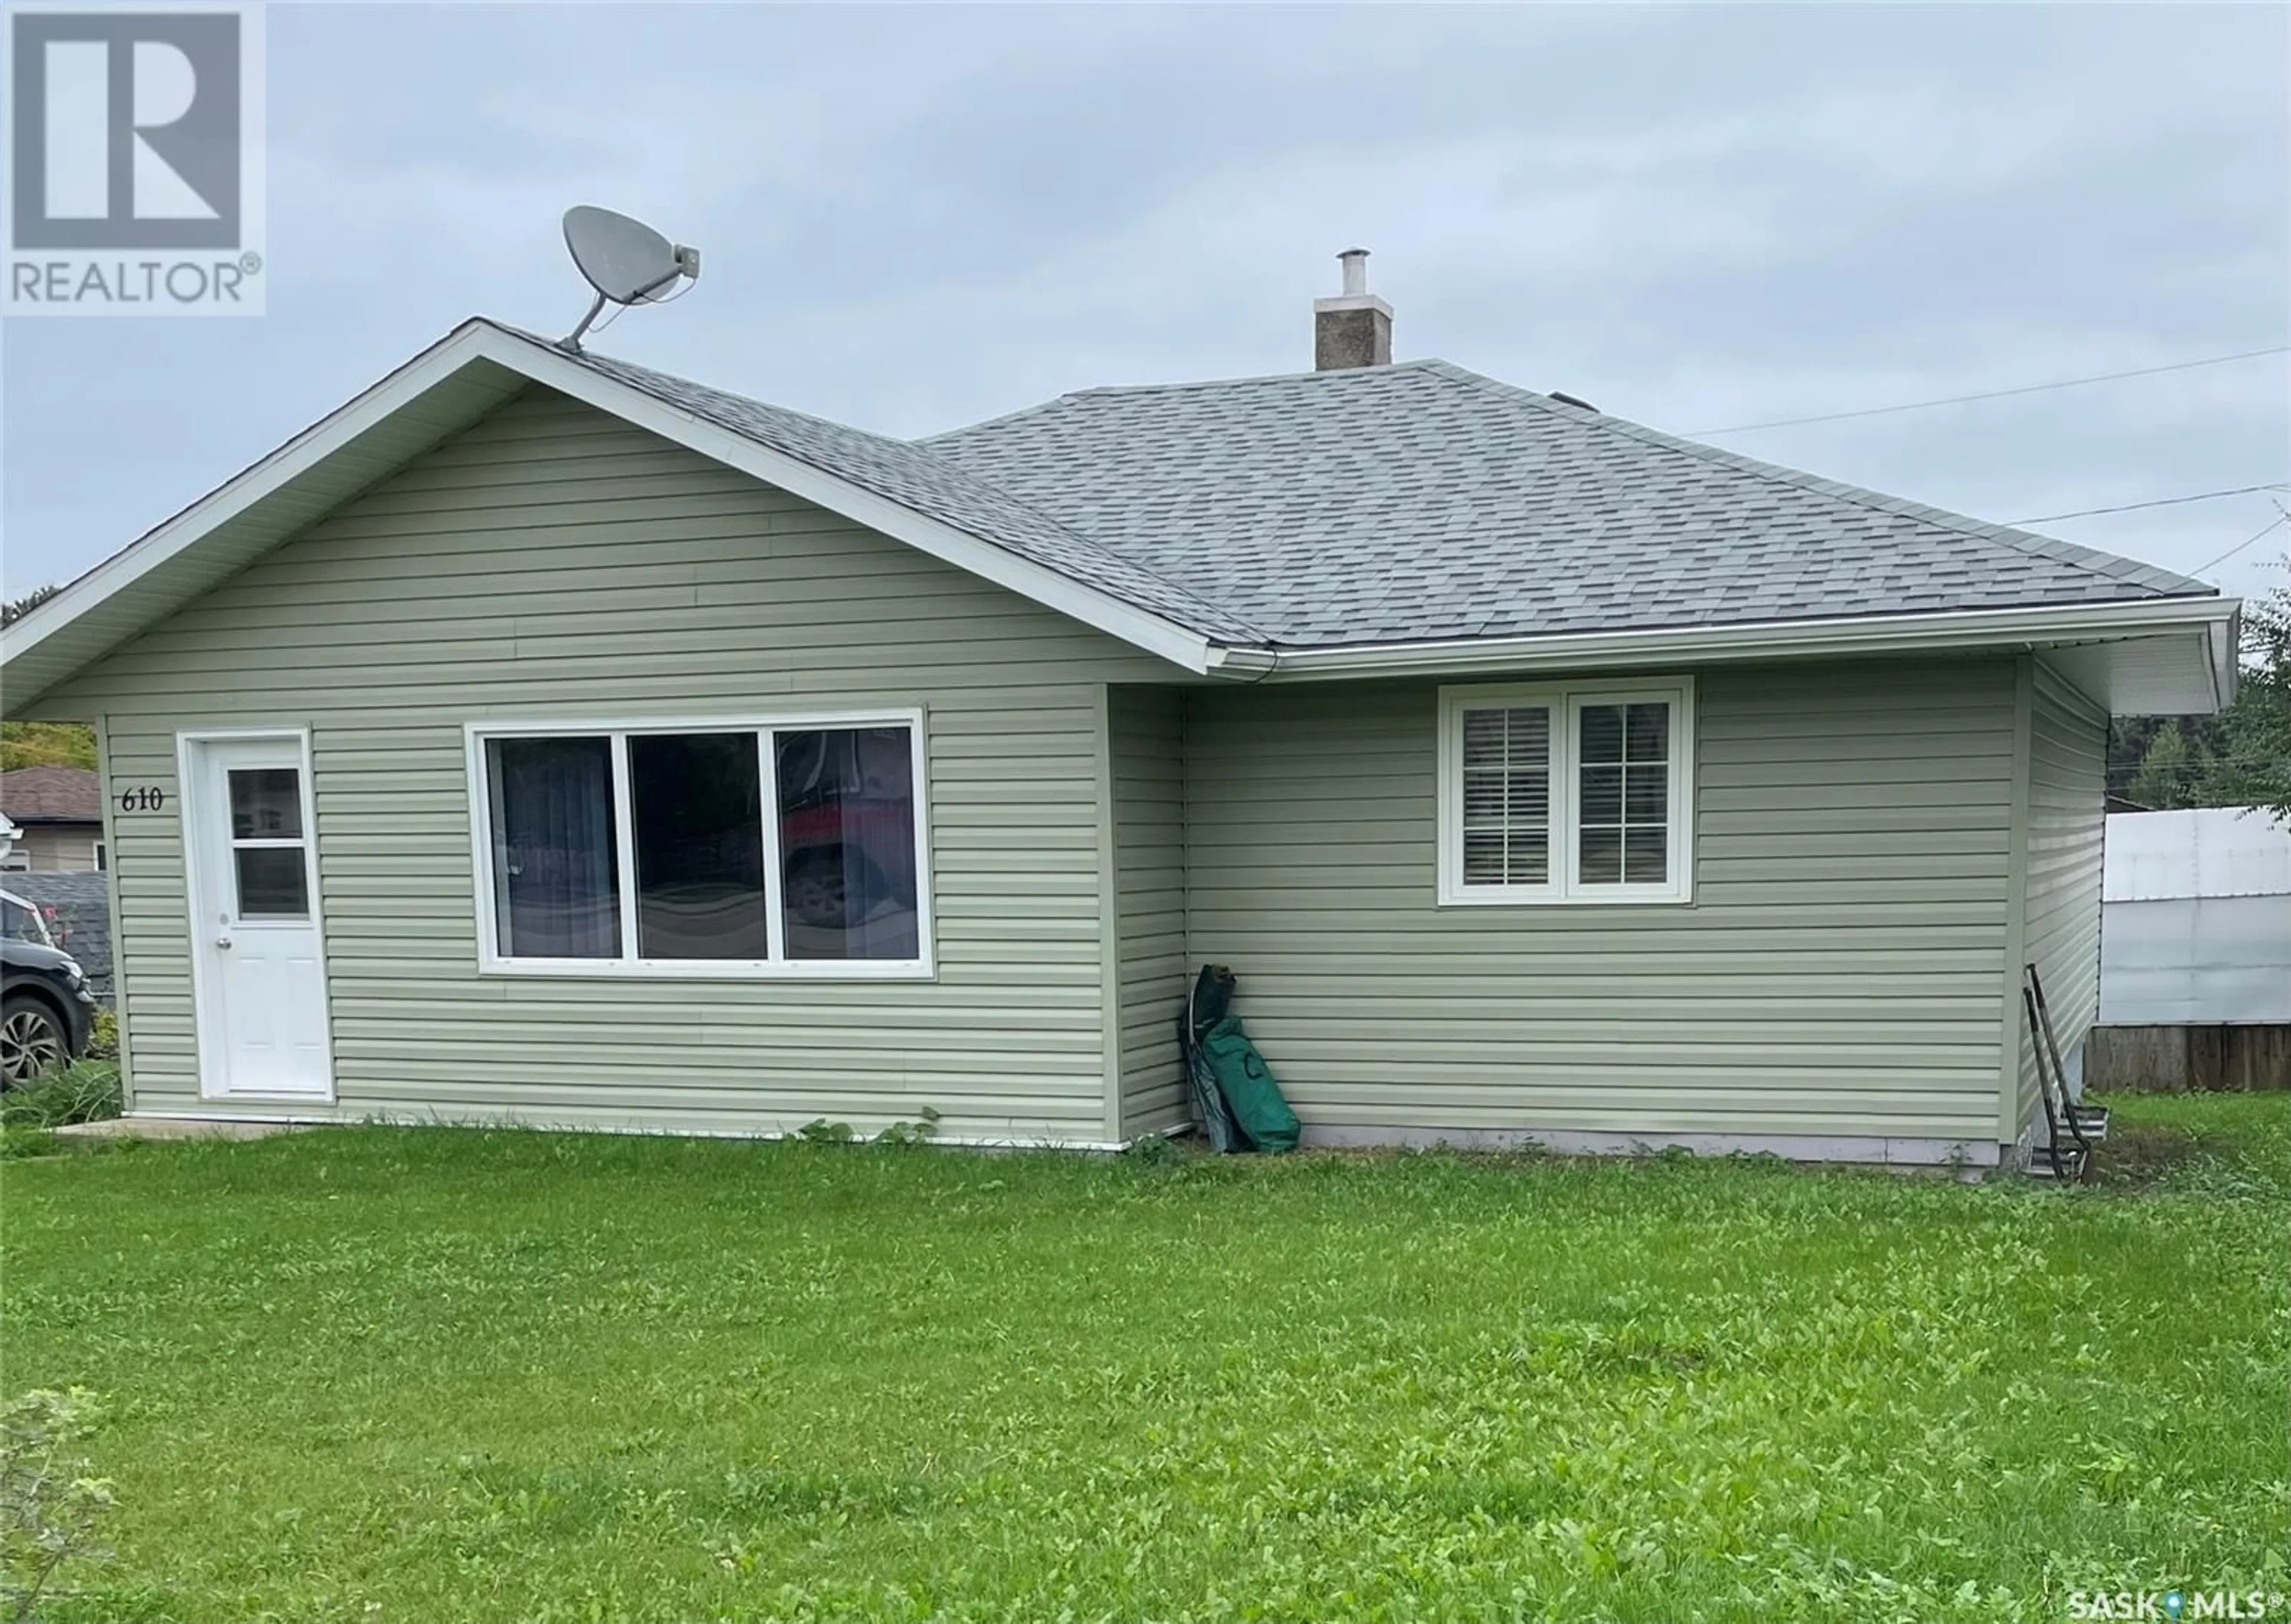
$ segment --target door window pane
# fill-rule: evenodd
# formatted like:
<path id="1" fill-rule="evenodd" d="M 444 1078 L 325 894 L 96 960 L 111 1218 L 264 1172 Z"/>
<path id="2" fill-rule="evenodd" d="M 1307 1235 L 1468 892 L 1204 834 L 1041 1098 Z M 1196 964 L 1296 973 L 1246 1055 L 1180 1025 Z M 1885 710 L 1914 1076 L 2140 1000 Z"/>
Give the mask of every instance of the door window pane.
<path id="1" fill-rule="evenodd" d="M 298 846 L 241 847 L 234 850 L 237 898 L 237 916 L 241 919 L 299 920 L 309 917 L 304 848 Z"/>
<path id="2" fill-rule="evenodd" d="M 298 768 L 234 768 L 228 773 L 232 839 L 237 840 L 258 839 L 300 839 L 302 833 Z"/>
<path id="3" fill-rule="evenodd" d="M 905 726 L 777 732 L 774 739 L 787 953 L 795 960 L 916 960 L 920 956 L 912 731 Z"/>
<path id="4" fill-rule="evenodd" d="M 758 735 L 751 733 L 632 736 L 628 740 L 640 958 L 762 961 L 768 955 Z"/>
<path id="5" fill-rule="evenodd" d="M 508 956 L 539 958 L 614 958 L 621 950 L 610 741 L 604 737 L 498 738 L 486 744 L 492 809 L 494 878 L 501 950 Z"/>

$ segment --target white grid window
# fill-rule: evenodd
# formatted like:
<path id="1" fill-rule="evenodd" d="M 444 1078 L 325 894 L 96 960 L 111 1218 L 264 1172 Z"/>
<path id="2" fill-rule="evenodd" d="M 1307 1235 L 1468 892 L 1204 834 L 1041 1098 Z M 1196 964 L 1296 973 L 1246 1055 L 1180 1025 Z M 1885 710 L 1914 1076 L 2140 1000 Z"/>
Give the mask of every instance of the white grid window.
<path id="1" fill-rule="evenodd" d="M 1692 870 L 1692 684 L 1687 679 L 1661 679 L 1443 689 L 1440 704 L 1439 899 L 1442 904 L 1685 902 L 1690 897 Z"/>

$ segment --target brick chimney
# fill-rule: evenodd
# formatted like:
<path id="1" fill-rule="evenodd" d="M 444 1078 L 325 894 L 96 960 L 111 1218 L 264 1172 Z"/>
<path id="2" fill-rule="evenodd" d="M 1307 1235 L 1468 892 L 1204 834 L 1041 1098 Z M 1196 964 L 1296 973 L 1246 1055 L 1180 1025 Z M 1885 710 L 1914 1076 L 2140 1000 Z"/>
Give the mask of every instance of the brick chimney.
<path id="1" fill-rule="evenodd" d="M 1339 296 L 1314 301 L 1314 370 L 1322 371 L 1389 365 L 1392 359 L 1391 342 L 1392 311 L 1388 303 L 1367 293 L 1366 263 L 1370 251 L 1355 247 L 1339 253 L 1343 287 Z"/>

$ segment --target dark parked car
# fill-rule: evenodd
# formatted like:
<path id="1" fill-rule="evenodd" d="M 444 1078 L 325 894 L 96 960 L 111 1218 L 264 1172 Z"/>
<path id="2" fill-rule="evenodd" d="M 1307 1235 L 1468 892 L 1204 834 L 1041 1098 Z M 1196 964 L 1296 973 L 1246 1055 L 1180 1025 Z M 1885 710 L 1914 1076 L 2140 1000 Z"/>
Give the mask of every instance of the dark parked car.
<path id="1" fill-rule="evenodd" d="M 11 896 L 4 904 L 11 928 L 0 935 L 0 1087 L 12 1088 L 80 1055 L 88 1041 L 96 1002 L 79 965 L 66 953 L 47 943 L 35 912 L 28 927 L 16 917 L 27 906 Z"/>

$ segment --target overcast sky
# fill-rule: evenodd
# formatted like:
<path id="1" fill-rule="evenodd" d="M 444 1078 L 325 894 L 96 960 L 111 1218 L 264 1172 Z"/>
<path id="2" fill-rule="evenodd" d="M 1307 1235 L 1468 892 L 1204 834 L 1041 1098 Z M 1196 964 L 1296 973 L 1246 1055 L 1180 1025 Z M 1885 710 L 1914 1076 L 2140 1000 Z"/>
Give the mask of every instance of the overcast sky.
<path id="1" fill-rule="evenodd" d="M 562 208 L 588 201 L 633 212 L 704 252 L 703 280 L 680 303 L 630 314 L 591 346 L 776 402 L 902 436 L 953 426 L 1081 386 L 1294 371 L 1310 366 L 1310 299 L 1335 291 L 1338 248 L 1371 247 L 1371 286 L 1395 305 L 1395 354 L 1438 357 L 1675 431 L 1838 412 L 2177 362 L 2291 342 L 2291 16 L 2280 7 L 922 9 L 274 5 L 269 17 L 269 313 L 261 319 L 11 319 L 1 355 L 5 588 L 12 595 L 91 567 L 475 312 L 561 334 L 586 302 L 557 235 Z M 2282 357 L 1981 404 L 1719 438 L 1736 449 L 2000 521 L 2291 478 L 2291 373 Z M 2077 541 L 2193 571 L 2276 517 L 2263 494 L 2041 527 Z M 2287 527 L 2207 576 L 2245 595 L 2279 581 Z"/>

